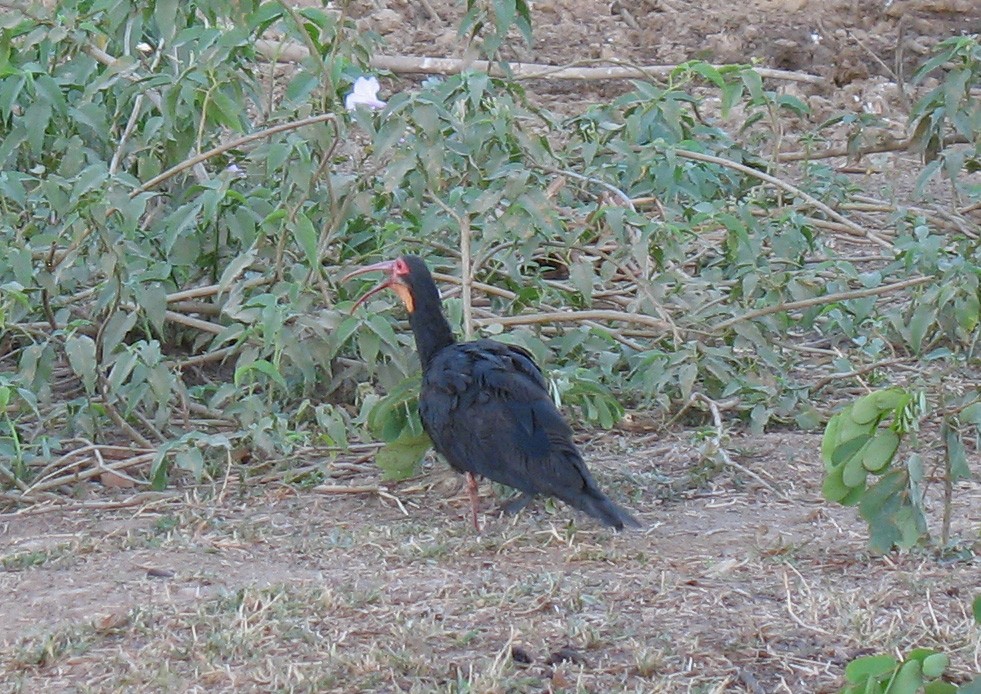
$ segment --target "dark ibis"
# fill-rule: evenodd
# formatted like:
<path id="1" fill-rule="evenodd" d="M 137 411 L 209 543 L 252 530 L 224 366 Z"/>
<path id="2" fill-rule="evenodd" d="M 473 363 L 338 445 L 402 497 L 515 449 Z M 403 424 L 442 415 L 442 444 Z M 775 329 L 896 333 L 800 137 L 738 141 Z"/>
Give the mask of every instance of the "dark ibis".
<path id="1" fill-rule="evenodd" d="M 406 306 L 423 372 L 419 404 L 420 419 L 434 446 L 456 472 L 466 473 L 474 526 L 479 532 L 477 486 L 477 475 L 517 489 L 522 495 L 504 508 L 512 512 L 522 508 L 537 495 L 555 497 L 618 530 L 626 526 L 641 527 L 637 520 L 602 493 L 572 439 L 572 431 L 551 399 L 543 374 L 526 349 L 488 339 L 458 343 L 444 314 L 438 288 L 423 259 L 408 255 L 357 269 L 344 277 L 342 281 L 365 273 L 384 272 L 386 277 L 357 301 L 351 312 L 371 296 L 387 288 L 392 289 Z"/>

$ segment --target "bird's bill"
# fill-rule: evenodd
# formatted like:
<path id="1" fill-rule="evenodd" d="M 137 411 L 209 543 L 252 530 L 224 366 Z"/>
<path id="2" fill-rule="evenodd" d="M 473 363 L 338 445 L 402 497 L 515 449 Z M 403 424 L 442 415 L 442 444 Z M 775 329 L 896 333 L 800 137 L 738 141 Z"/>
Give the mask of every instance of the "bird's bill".
<path id="1" fill-rule="evenodd" d="M 357 309 L 361 305 L 371 297 L 385 289 L 391 288 L 405 305 L 410 313 L 414 310 L 413 298 L 409 288 L 395 271 L 396 261 L 384 261 L 356 269 L 340 279 L 343 284 L 354 277 L 373 272 L 387 272 L 388 276 L 358 299 L 349 312 L 353 314 Z"/>

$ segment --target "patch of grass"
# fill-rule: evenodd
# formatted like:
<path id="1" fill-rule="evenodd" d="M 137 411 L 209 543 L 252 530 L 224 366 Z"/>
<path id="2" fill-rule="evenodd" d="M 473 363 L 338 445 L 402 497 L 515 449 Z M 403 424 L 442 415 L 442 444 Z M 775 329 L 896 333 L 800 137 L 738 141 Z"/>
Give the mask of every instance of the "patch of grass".
<path id="1" fill-rule="evenodd" d="M 66 559 L 73 559 L 79 548 L 76 543 L 62 543 L 53 547 L 17 552 L 0 557 L 0 564 L 6 571 L 18 571 L 46 565 L 56 560 L 64 565 Z"/>

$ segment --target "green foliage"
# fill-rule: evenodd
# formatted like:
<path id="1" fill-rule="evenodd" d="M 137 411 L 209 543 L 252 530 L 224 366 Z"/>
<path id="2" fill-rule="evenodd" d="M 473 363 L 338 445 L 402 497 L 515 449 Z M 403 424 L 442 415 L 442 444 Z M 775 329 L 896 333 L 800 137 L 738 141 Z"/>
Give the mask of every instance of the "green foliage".
<path id="1" fill-rule="evenodd" d="M 878 552 L 888 552 L 894 547 L 909 548 L 929 537 L 925 515 L 922 507 L 924 463 L 919 453 L 911 452 L 902 466 L 893 465 L 901 444 L 908 435 L 914 439 L 923 418 L 928 415 L 926 394 L 922 391 L 915 393 L 899 388 L 888 388 L 869 393 L 846 406 L 828 421 L 822 442 L 821 453 L 826 467 L 822 493 L 827 500 L 849 506 L 857 504 L 861 516 L 869 525 L 871 548 Z M 974 420 L 979 408 L 979 391 L 970 390 L 951 403 L 941 394 L 939 419 L 945 453 L 944 466 L 945 503 L 944 524 L 941 544 L 946 548 L 954 483 L 971 477 L 964 440 L 973 428 L 977 434 L 981 429 Z"/>
<path id="2" fill-rule="evenodd" d="M 861 657 L 850 662 L 846 668 L 845 675 L 849 684 L 840 690 L 841 694 L 917 694 L 921 692 L 925 694 L 954 694 L 959 691 L 957 687 L 940 678 L 949 665 L 949 657 L 945 654 L 922 648 L 912 650 L 904 661 L 900 662 L 890 655 L 876 655 Z"/>
<path id="3" fill-rule="evenodd" d="M 827 500 L 845 505 L 858 505 L 861 515 L 870 527 L 870 546 L 876 551 L 887 552 L 894 546 L 909 548 L 919 542 L 926 533 L 926 523 L 919 496 L 919 485 L 923 477 L 922 464 L 917 454 L 910 455 L 905 468 L 894 468 L 892 464 L 903 436 L 916 428 L 925 408 L 924 395 L 915 396 L 899 387 L 875 391 L 853 402 L 829 420 L 822 443 L 821 453 L 825 464 L 825 477 L 822 492 Z M 869 475 L 878 476 L 877 482 L 869 483 Z"/>
<path id="4" fill-rule="evenodd" d="M 461 36 L 468 36 L 472 46 L 475 42 L 479 47 L 481 53 L 489 59 L 493 60 L 507 40 L 509 30 L 513 27 L 517 28 L 525 41 L 530 44 L 532 40 L 532 30 L 530 4 L 526 0 L 466 0 L 467 11 L 460 25 L 459 32 Z"/>
<path id="5" fill-rule="evenodd" d="M 913 77 L 913 84 L 917 83 L 943 66 L 946 72 L 939 84 L 916 103 L 910 115 L 910 121 L 913 125 L 913 140 L 927 164 L 917 181 L 917 190 L 921 191 L 928 180 L 942 170 L 958 190 L 977 196 L 979 189 L 978 183 L 960 182 L 961 173 L 974 174 L 981 170 L 981 102 L 975 88 L 981 78 L 981 43 L 976 35 L 952 37 L 939 43 L 934 50 L 934 55 L 921 66 Z"/>
<path id="6" fill-rule="evenodd" d="M 403 479 L 417 472 L 419 464 L 432 443 L 423 429 L 418 410 L 418 396 L 421 379 L 414 377 L 407 379 L 389 391 L 387 395 L 368 405 L 367 426 L 372 435 L 386 443 L 376 457 L 376 462 L 382 469 L 387 479 Z"/>

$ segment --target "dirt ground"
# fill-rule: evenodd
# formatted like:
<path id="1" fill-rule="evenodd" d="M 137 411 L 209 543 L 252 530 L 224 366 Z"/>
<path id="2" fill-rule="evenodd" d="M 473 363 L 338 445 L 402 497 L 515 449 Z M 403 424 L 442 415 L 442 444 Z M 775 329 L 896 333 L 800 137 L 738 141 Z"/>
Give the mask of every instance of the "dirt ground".
<path id="1" fill-rule="evenodd" d="M 833 692 L 849 659 L 869 652 L 935 646 L 950 654 L 958 677 L 979 669 L 981 646 L 968 609 L 978 585 L 978 562 L 938 562 L 923 553 L 870 557 L 864 528 L 852 509 L 832 507 L 821 500 L 817 435 L 774 434 L 731 441 L 738 461 L 767 484 L 734 470 L 719 471 L 700 486 L 683 485 L 697 462 L 695 437 L 683 432 L 644 437 L 613 432 L 593 437 L 584 448 L 602 484 L 642 519 L 644 530 L 617 534 L 576 516 L 569 508 L 537 506 L 514 517 L 497 517 L 490 487 L 484 486 L 484 529 L 478 536 L 467 522 L 467 501 L 456 478 L 437 474 L 387 489 L 386 494 L 334 494 L 340 484 L 373 488 L 378 479 L 370 468 L 325 487 L 303 490 L 279 483 L 226 485 L 110 510 L 105 493 L 68 512 L 55 508 L 0 516 L 4 543 L 0 590 L 5 597 L 0 632 L 0 679 L 13 691 L 196 691 L 705 692 Z M 963 537 L 981 524 L 981 489 L 973 482 L 957 490 L 954 535 Z"/>
<path id="2" fill-rule="evenodd" d="M 456 478 L 439 471 L 400 485 L 380 486 L 375 468 L 309 460 L 331 477 L 328 485 L 285 484 L 275 473 L 243 483 L 238 468 L 218 485 L 156 495 L 86 486 L 79 501 L 0 514 L 0 691 L 731 692 L 832 692 L 842 685 L 845 664 L 859 655 L 934 646 L 951 655 L 954 682 L 981 671 L 981 635 L 969 612 L 980 583 L 979 560 L 940 561 L 924 551 L 873 557 L 866 548 L 867 530 L 854 511 L 822 502 L 819 435 L 784 433 L 737 437 L 728 444 L 740 468 L 696 473 L 701 439 L 696 431 L 658 429 L 651 433 L 584 433 L 586 458 L 605 489 L 642 519 L 644 530 L 619 534 L 602 529 L 565 506 L 536 504 L 515 517 L 498 517 L 491 487 L 483 486 L 484 530 L 478 535 L 466 522 L 466 500 Z M 826 76 L 834 87 L 807 93 L 830 108 L 867 103 L 869 94 L 881 94 L 884 114 L 903 122 L 895 84 L 942 37 L 981 30 L 981 13 L 973 0 L 759 0 L 735 6 L 697 0 L 542 0 L 533 4 L 536 44 L 515 54 L 520 60 L 554 64 L 614 58 L 639 64 L 663 64 L 698 58 L 719 62 L 760 60 L 762 65 Z M 356 7 L 363 22 L 386 37 L 388 54 L 459 56 L 462 50 L 454 32 L 463 4 L 430 0 L 441 21 L 431 18 L 422 3 L 379 0 Z M 528 87 L 544 103 L 574 109 L 628 88 L 623 84 L 538 82 Z M 981 486 L 975 479 L 956 490 L 953 535 L 968 544 L 979 541 Z M 932 528 L 938 526 L 935 487 L 930 502 Z"/>

